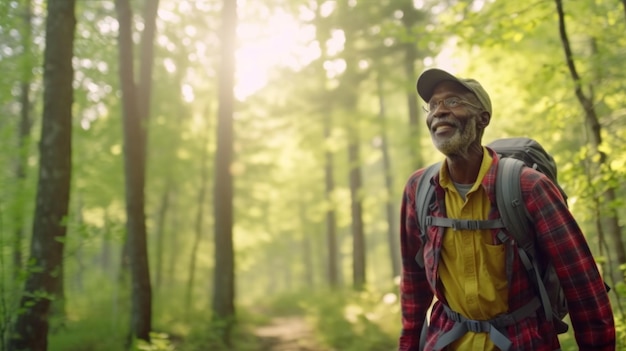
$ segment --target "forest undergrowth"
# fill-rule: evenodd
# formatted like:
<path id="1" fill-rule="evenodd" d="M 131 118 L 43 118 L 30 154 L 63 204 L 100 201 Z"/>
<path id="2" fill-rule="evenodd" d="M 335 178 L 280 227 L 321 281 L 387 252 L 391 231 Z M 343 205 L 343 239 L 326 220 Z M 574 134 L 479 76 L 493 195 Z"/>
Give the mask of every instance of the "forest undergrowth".
<path id="1" fill-rule="evenodd" d="M 184 307 L 178 299 L 168 299 L 157 304 L 153 314 L 153 330 L 151 343 L 136 342 L 129 346 L 128 331 L 129 306 L 122 297 L 115 301 L 95 296 L 75 298 L 66 306 L 67 312 L 63 321 L 58 321 L 49 338 L 49 351 L 116 351 L 120 350 L 163 351 L 310 351 L 376 351 L 393 350 L 396 344 L 398 329 L 398 306 L 394 296 L 379 293 L 344 291 L 305 292 L 277 295 L 239 306 L 237 310 L 237 323 L 231 334 L 232 344 L 228 346 L 223 344 L 215 324 L 206 308 Z"/>
<path id="2" fill-rule="evenodd" d="M 239 323 L 231 347 L 221 346 L 215 337 L 211 341 L 196 339 L 193 333 L 180 350 L 191 351 L 204 350 L 209 342 L 212 350 L 221 351 L 231 350 L 246 351 L 377 351 L 393 350 L 396 346 L 398 325 L 397 320 L 398 313 L 396 301 L 389 297 L 384 303 L 385 294 L 377 293 L 342 291 L 327 291 L 315 293 L 307 292 L 278 295 L 239 309 Z"/>
<path id="3" fill-rule="evenodd" d="M 220 326 L 216 326 L 206 308 L 180 306 L 180 300 L 169 299 L 154 311 L 154 331 L 151 344 L 137 342 L 128 347 L 128 306 L 109 300 L 95 304 L 92 297 L 90 305 L 85 299 L 75 299 L 68 305 L 66 319 L 58 321 L 50 336 L 49 351 L 116 351 L 120 350 L 145 351 L 362 351 L 392 351 L 396 349 L 400 326 L 400 313 L 397 293 L 368 291 L 358 292 L 350 290 L 327 290 L 316 292 L 304 292 L 276 295 L 238 306 L 237 313 L 237 323 L 231 334 L 231 345 L 223 345 L 219 334 Z M 572 330 L 560 337 L 563 351 L 577 350 Z M 617 320 L 618 350 L 625 350 L 626 323 Z"/>

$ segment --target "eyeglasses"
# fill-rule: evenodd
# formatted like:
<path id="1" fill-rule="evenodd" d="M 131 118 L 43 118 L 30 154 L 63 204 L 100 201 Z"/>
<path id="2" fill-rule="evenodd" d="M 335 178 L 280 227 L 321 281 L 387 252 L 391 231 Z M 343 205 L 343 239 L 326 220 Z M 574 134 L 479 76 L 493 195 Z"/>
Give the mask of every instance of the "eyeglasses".
<path id="1" fill-rule="evenodd" d="M 432 101 L 426 106 L 422 106 L 423 110 L 427 113 L 431 113 L 437 109 L 440 103 L 443 103 L 444 106 L 448 108 L 456 108 L 460 106 L 460 104 L 465 104 L 473 107 L 478 109 L 482 109 L 481 107 L 467 101 L 461 99 L 457 97 L 449 97 L 444 99 L 436 101 Z"/>

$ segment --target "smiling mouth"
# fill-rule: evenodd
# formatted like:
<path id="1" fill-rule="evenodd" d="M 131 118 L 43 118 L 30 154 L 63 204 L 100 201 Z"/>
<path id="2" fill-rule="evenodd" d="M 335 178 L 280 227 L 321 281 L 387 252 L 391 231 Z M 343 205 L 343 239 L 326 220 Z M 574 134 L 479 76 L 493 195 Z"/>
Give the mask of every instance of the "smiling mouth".
<path id="1" fill-rule="evenodd" d="M 432 128 L 431 127 L 433 133 L 440 132 L 448 131 L 453 129 L 455 126 L 451 124 L 443 123 L 439 124 L 434 125 Z"/>

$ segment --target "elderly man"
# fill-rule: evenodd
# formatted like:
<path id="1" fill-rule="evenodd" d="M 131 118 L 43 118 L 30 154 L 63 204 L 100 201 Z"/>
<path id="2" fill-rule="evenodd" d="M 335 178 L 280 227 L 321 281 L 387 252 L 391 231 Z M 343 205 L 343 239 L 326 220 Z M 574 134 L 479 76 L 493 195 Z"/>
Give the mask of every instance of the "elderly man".
<path id="1" fill-rule="evenodd" d="M 544 314 L 535 289 L 515 246 L 516 240 L 502 241 L 499 233 L 508 229 L 475 228 L 461 229 L 431 225 L 421 237 L 415 199 L 416 189 L 423 172 L 421 168 L 409 178 L 404 191 L 401 210 L 401 247 L 403 262 L 401 289 L 402 331 L 399 342 L 399 350 L 491 350 L 550 351 L 560 349 L 555 322 Z M 426 104 L 427 117 L 426 121 L 434 146 L 446 157 L 437 174 L 424 183 L 434 187 L 435 201 L 429 210 L 432 217 L 482 221 L 501 218 L 496 204 L 495 186 L 499 157 L 493 150 L 481 144 L 484 131 L 493 115 L 490 98 L 480 83 L 473 79 L 462 79 L 440 69 L 431 69 L 422 73 L 417 82 L 417 91 Z M 579 350 L 615 350 L 615 326 L 608 294 L 584 236 L 568 208 L 556 185 L 544 174 L 527 167 L 521 173 L 520 187 L 531 224 L 531 235 L 543 263 L 551 260 L 563 288 Z M 427 311 L 432 304 L 432 312 L 427 320 Z M 455 327 L 461 322 L 466 323 L 463 329 Z"/>

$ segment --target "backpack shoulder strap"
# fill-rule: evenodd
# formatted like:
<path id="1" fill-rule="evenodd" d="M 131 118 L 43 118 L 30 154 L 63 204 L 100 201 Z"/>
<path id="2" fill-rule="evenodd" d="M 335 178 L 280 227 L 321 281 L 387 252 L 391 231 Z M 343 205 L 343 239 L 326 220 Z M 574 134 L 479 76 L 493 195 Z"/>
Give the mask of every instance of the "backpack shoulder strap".
<path id="1" fill-rule="evenodd" d="M 415 259 L 420 266 L 424 267 L 423 252 L 423 248 L 427 235 L 427 226 L 426 219 L 428 215 L 430 207 L 434 200 L 434 188 L 430 182 L 433 177 L 438 173 L 441 166 L 441 162 L 438 162 L 427 167 L 422 174 L 416 186 L 415 203 L 415 207 L 418 225 L 420 233 L 421 245 Z"/>
<path id="2" fill-rule="evenodd" d="M 521 185 L 521 174 L 524 163 L 521 161 L 510 157 L 500 158 L 496 179 L 496 202 L 498 210 L 505 226 L 519 245 L 530 254 L 534 256 L 534 243 L 529 234 L 530 229 L 528 222 L 528 215 L 522 194 Z"/>
<path id="3" fill-rule="evenodd" d="M 523 198 L 521 187 L 521 174 L 524 163 L 521 161 L 510 157 L 500 158 L 500 160 L 497 172 L 496 185 L 496 200 L 498 209 L 501 217 L 506 227 L 517 243 L 518 251 L 521 260 L 536 288 L 542 303 L 545 315 L 548 320 L 553 320 L 553 313 L 551 303 L 544 283 L 541 277 L 539 268 L 535 259 L 535 246 L 534 241 L 530 233 L 531 229 L 528 220 L 529 216 Z M 499 239 L 504 242 L 508 239 L 502 236 L 502 232 L 499 233 Z"/>
<path id="4" fill-rule="evenodd" d="M 416 219 L 419 230 L 419 235 L 421 243 L 420 247 L 415 257 L 415 259 L 419 266 L 424 267 L 424 247 L 427 237 L 427 226 L 426 222 L 431 204 L 435 201 L 434 188 L 430 181 L 439 171 L 442 162 L 438 162 L 427 167 L 422 174 L 416 186 L 415 201 Z M 425 348 L 428 326 L 428 315 L 426 315 L 421 332 L 420 345 L 419 349 L 422 350 Z"/>

